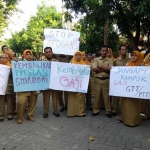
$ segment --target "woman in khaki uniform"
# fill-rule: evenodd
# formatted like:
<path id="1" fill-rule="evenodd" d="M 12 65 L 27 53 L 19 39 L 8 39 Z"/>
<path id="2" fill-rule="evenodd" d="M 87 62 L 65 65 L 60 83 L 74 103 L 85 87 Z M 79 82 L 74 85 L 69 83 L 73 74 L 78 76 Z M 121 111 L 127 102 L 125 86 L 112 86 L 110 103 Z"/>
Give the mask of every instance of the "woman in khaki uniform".
<path id="1" fill-rule="evenodd" d="M 67 117 L 75 117 L 73 116 L 85 117 L 85 98 L 84 100 L 85 95 L 84 93 L 72 92 L 68 92 L 68 98 Z M 86 64 L 82 59 L 82 55 L 80 51 L 76 51 L 73 58 L 72 59 L 72 63 L 75 64 Z"/>
<path id="2" fill-rule="evenodd" d="M 139 125 L 140 123 L 140 118 L 141 104 L 142 100 L 135 98 L 130 98 L 122 97 L 121 100 L 121 118 L 118 122 L 118 123 L 122 122 L 126 125 L 133 127 Z M 137 51 L 133 51 L 133 53 L 131 55 L 131 59 L 127 65 L 128 66 L 141 66 L 142 61 L 141 57 L 141 53 Z"/>
<path id="3" fill-rule="evenodd" d="M 8 83 L 6 91 L 6 95 L 0 95 L 0 120 L 1 122 L 4 121 L 5 111 L 5 97 L 7 100 L 7 116 L 8 120 L 12 120 L 13 118 L 13 96 L 14 94 L 13 89 L 13 85 L 12 74 L 10 71 L 9 80 L 8 78 Z M 0 64 L 6 65 L 10 67 L 10 68 L 12 67 L 9 61 L 9 59 L 7 55 L 5 54 L 1 54 L 0 57 Z"/>
<path id="4" fill-rule="evenodd" d="M 17 107 L 17 113 L 18 111 L 17 119 L 18 117 L 17 123 L 20 124 L 23 122 L 23 118 L 25 110 L 27 106 L 28 103 L 27 119 L 27 120 L 31 121 L 35 121 L 33 117 L 33 113 L 34 114 L 37 102 L 37 96 L 36 92 L 32 92 L 28 91 L 30 92 L 18 92 L 17 95 L 18 100 Z M 31 51 L 27 49 L 27 50 L 24 51 L 23 56 L 26 61 L 32 61 L 33 59 L 33 55 Z"/>

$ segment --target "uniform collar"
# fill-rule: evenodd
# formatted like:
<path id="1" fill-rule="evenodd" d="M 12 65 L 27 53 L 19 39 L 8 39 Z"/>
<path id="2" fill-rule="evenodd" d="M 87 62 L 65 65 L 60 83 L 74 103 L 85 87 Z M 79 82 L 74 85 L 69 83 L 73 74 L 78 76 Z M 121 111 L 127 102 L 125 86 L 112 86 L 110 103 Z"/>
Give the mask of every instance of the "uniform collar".
<path id="1" fill-rule="evenodd" d="M 108 60 L 110 58 L 107 57 L 104 59 L 100 56 L 99 58 L 100 60 Z"/>
<path id="2" fill-rule="evenodd" d="M 125 59 L 122 59 L 120 56 L 118 59 L 119 61 L 123 61 L 128 60 L 127 56 Z"/>

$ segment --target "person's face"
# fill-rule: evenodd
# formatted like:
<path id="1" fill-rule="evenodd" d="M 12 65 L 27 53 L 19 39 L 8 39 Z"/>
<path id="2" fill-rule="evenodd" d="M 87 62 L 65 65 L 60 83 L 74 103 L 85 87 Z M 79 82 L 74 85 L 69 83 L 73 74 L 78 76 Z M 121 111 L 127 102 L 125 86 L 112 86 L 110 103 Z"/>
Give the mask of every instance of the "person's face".
<path id="1" fill-rule="evenodd" d="M 52 53 L 53 54 L 51 49 L 45 49 L 45 50 L 44 54 L 47 59 L 50 59 L 52 57 Z"/>
<path id="2" fill-rule="evenodd" d="M 33 58 L 31 53 L 29 52 L 27 52 L 26 55 L 26 59 L 27 61 L 31 61 Z"/>
<path id="3" fill-rule="evenodd" d="M 86 54 L 82 54 L 82 58 L 85 62 L 86 58 Z"/>
<path id="4" fill-rule="evenodd" d="M 76 61 L 80 61 L 81 59 L 81 54 L 80 53 L 76 53 L 75 56 Z"/>
<path id="5" fill-rule="evenodd" d="M 90 55 L 88 55 L 87 58 L 88 61 L 91 61 L 92 60 L 92 56 Z"/>
<path id="6" fill-rule="evenodd" d="M 137 60 L 137 56 L 134 52 L 131 56 L 131 60 L 132 62 L 136 62 Z"/>
<path id="7" fill-rule="evenodd" d="M 125 56 L 127 51 L 127 48 L 125 46 L 121 46 L 120 52 L 120 56 L 121 55 Z"/>
<path id="8" fill-rule="evenodd" d="M 102 57 L 106 57 L 108 52 L 108 49 L 109 48 L 105 47 L 101 49 L 100 52 L 100 53 Z"/>
<path id="9" fill-rule="evenodd" d="M 2 51 L 5 53 L 10 50 L 8 48 L 6 45 L 5 47 L 3 47 Z"/>
<path id="10" fill-rule="evenodd" d="M 0 57 L 0 61 L 3 65 L 4 64 L 6 63 L 8 59 L 7 56 L 3 55 L 1 56 Z"/>

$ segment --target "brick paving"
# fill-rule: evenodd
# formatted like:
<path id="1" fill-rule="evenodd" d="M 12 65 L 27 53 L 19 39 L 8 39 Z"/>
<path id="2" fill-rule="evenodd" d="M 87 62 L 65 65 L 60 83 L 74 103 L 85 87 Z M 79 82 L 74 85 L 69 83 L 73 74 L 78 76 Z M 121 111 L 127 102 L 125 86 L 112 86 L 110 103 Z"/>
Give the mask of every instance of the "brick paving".
<path id="1" fill-rule="evenodd" d="M 65 110 L 58 118 L 53 115 L 52 107 L 50 108 L 49 117 L 45 119 L 42 116 L 43 114 L 42 95 L 39 95 L 38 102 L 35 114 L 36 122 L 31 122 L 25 119 L 21 125 L 17 124 L 16 119 L 16 115 L 13 121 L 8 121 L 6 118 L 4 122 L 0 122 L 0 150 L 150 150 L 150 142 L 147 141 L 147 138 L 150 138 L 150 121 L 143 121 L 141 125 L 137 127 L 128 127 L 121 123 L 116 123 L 119 117 L 111 118 L 106 118 L 104 111 L 100 112 L 99 116 L 92 117 L 91 115 L 92 111 L 88 110 L 85 117 L 81 117 L 67 118 Z M 94 139 L 94 141 L 90 141 L 89 136 L 92 136 Z"/>

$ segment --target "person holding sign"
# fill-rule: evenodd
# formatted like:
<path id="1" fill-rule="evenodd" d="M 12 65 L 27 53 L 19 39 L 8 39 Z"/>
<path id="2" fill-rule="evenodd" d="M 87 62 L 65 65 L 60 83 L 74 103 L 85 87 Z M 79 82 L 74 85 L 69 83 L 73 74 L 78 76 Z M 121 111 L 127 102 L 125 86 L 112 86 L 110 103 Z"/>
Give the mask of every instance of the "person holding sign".
<path id="1" fill-rule="evenodd" d="M 18 101 L 17 105 L 17 109 L 18 113 L 17 118 L 18 118 L 17 123 L 20 124 L 23 122 L 23 118 L 25 110 L 27 106 L 28 103 L 27 119 L 27 120 L 31 121 L 35 121 L 34 117 L 33 119 L 33 114 L 34 114 L 37 102 L 37 96 L 36 92 L 32 92 L 28 91 L 30 92 L 17 92 Z M 33 59 L 33 55 L 31 51 L 27 49 L 27 51 L 26 49 L 23 53 L 23 56 L 26 61 L 32 61 Z"/>
<path id="2" fill-rule="evenodd" d="M 119 52 L 120 56 L 115 60 L 113 62 L 113 66 L 124 66 L 129 62 L 129 58 L 126 57 L 126 55 L 127 49 L 125 45 L 121 45 L 119 48 Z M 112 98 L 112 104 L 111 102 L 112 108 L 112 116 L 114 116 L 114 118 L 117 114 L 117 112 L 120 100 L 120 97 L 114 96 Z"/>
<path id="3" fill-rule="evenodd" d="M 1 48 L 3 53 L 7 55 L 8 57 L 9 62 L 11 63 L 12 60 L 16 60 L 15 61 L 17 60 L 16 55 L 16 53 L 12 51 L 10 51 L 7 45 L 3 45 Z M 13 104 L 13 111 L 15 115 L 17 114 L 16 111 L 16 93 L 14 93 Z M 6 99 L 7 101 L 7 98 Z"/>
<path id="4" fill-rule="evenodd" d="M 13 85 L 12 74 L 11 72 L 9 76 L 8 83 L 6 93 L 6 95 L 0 95 L 0 120 L 1 122 L 4 121 L 5 109 L 5 98 L 7 98 L 7 116 L 8 120 L 12 120 L 13 118 L 13 93 L 14 95 L 13 89 Z M 10 68 L 12 67 L 9 61 L 9 59 L 7 55 L 5 54 L 1 54 L 0 57 L 0 64 L 2 64 L 10 67 Z"/>
<path id="5" fill-rule="evenodd" d="M 86 113 L 85 115 L 85 102 L 84 98 L 85 94 L 84 93 L 74 92 L 68 92 L 68 100 L 67 113 L 67 117 L 75 117 L 73 116 L 85 117 Z M 72 59 L 72 63 L 75 64 L 86 64 L 82 59 L 82 53 L 80 51 L 76 51 Z"/>
<path id="6" fill-rule="evenodd" d="M 140 118 L 141 104 L 142 100 L 141 99 L 133 98 L 122 97 L 121 100 L 121 118 L 122 119 L 118 120 L 118 123 L 122 122 L 126 125 L 133 127 L 139 125 L 140 123 Z M 131 59 L 127 65 L 128 66 L 141 66 L 141 65 L 143 61 L 141 58 L 141 53 L 137 51 L 133 51 L 131 55 Z"/>
<path id="7" fill-rule="evenodd" d="M 100 52 L 101 56 L 97 58 L 95 58 L 93 64 L 92 63 L 93 70 L 95 73 L 94 78 L 95 88 L 95 92 L 94 103 L 92 116 L 95 116 L 99 114 L 100 108 L 100 104 L 99 106 L 102 96 L 104 101 L 105 107 L 105 113 L 107 117 L 112 118 L 111 112 L 111 108 L 109 94 L 109 78 L 111 66 L 113 65 L 113 63 L 111 59 L 107 58 L 108 48 L 109 47 L 105 46 L 106 45 L 102 46 Z"/>
<path id="8" fill-rule="evenodd" d="M 60 114 L 58 112 L 58 101 L 60 96 L 59 96 L 61 93 L 61 91 L 53 90 L 47 89 L 49 90 L 44 90 L 43 93 L 43 101 L 44 111 L 43 118 L 48 118 L 49 107 L 50 103 L 50 95 L 52 91 L 53 108 L 54 111 L 53 114 L 54 115 L 57 117 L 60 117 Z M 57 61 L 57 58 L 55 56 L 57 55 L 53 55 L 53 52 L 51 47 L 47 47 L 45 48 L 44 49 L 44 54 L 46 58 L 45 57 L 45 61 Z"/>

